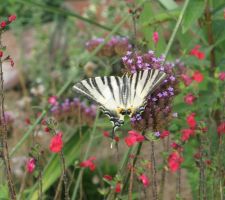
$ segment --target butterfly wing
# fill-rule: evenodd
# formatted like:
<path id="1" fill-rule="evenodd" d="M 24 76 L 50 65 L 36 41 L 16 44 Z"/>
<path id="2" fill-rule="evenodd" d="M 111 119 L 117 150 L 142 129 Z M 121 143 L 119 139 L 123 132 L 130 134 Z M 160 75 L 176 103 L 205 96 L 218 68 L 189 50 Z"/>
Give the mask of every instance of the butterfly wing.
<path id="1" fill-rule="evenodd" d="M 143 111 L 147 102 L 147 96 L 155 90 L 162 82 L 166 77 L 165 73 L 156 69 L 152 69 L 150 70 L 146 70 L 140 71 L 131 75 L 129 78 L 130 84 L 130 90 L 129 103 L 128 103 L 130 108 L 131 107 L 133 111 L 133 114 L 140 111 L 140 112 Z"/>
<path id="2" fill-rule="evenodd" d="M 122 125 L 124 120 L 123 116 L 121 115 L 117 112 L 118 108 L 120 108 L 124 107 L 123 104 L 122 97 L 123 81 L 121 77 L 113 76 L 103 76 L 105 77 L 100 77 L 90 78 L 77 83 L 72 87 L 78 92 L 86 96 L 100 105 L 101 110 L 109 117 L 111 122 L 113 123 L 114 127 L 118 127 Z"/>

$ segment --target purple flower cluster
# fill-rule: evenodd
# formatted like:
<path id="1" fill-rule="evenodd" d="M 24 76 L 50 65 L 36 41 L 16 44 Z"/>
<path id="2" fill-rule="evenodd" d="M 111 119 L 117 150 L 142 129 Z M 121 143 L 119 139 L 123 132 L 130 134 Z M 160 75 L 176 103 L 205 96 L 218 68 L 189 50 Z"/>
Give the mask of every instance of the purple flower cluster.
<path id="1" fill-rule="evenodd" d="M 163 130 L 168 122 L 172 117 L 173 113 L 172 112 L 172 107 L 171 103 L 173 98 L 178 92 L 178 81 L 173 71 L 175 64 L 168 62 L 164 63 L 164 56 L 156 57 L 153 51 L 149 51 L 143 54 L 139 52 L 134 52 L 128 51 L 125 56 L 121 57 L 127 72 L 134 73 L 140 70 L 151 69 L 158 69 L 166 73 L 168 77 L 164 81 L 159 88 L 156 89 L 153 93 L 148 96 L 148 100 L 147 105 L 144 112 L 140 116 L 139 114 L 132 117 L 131 120 L 133 128 L 140 130 L 144 130 L 149 129 L 155 131 Z"/>
<path id="2" fill-rule="evenodd" d="M 122 56 L 128 51 L 132 48 L 132 46 L 129 42 L 128 38 L 125 37 L 115 36 L 113 37 L 112 37 L 110 41 L 104 45 L 102 49 L 99 51 L 97 55 L 100 56 L 105 56 L 109 57 L 117 55 Z M 91 52 L 100 44 L 104 42 L 104 38 L 98 38 L 90 40 L 86 43 L 86 47 L 89 52 Z"/>
<path id="3" fill-rule="evenodd" d="M 52 107 L 51 109 L 51 113 L 57 120 L 62 121 L 60 120 L 65 120 L 69 122 L 73 122 L 77 124 L 81 124 L 79 123 L 91 125 L 93 122 L 95 118 L 96 114 L 96 106 L 94 105 L 88 106 L 83 102 L 82 102 L 77 98 L 72 99 L 74 100 L 67 99 L 63 102 Z"/>

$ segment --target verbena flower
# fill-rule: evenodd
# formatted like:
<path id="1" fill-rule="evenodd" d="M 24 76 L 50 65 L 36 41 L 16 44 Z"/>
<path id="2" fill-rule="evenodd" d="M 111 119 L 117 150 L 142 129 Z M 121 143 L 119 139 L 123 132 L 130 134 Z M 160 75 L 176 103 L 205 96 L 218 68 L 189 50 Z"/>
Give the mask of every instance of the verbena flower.
<path id="1" fill-rule="evenodd" d="M 92 104 L 93 105 L 88 106 L 83 102 L 78 99 L 79 98 L 74 98 L 73 100 L 67 99 L 64 102 L 60 103 L 59 103 L 51 108 L 51 114 L 59 121 L 71 122 L 72 121 L 76 124 L 82 124 L 80 125 L 86 124 L 90 126 L 93 124 L 96 114 L 96 109 L 97 109 L 96 105 Z"/>
<path id="2" fill-rule="evenodd" d="M 118 55 L 120 56 L 125 54 L 126 52 L 132 48 L 132 46 L 129 42 L 128 38 L 125 37 L 115 36 L 108 41 L 98 53 L 97 55 L 100 56 L 105 56 L 109 57 L 113 56 Z M 90 40 L 86 43 L 86 47 L 89 52 L 91 52 L 100 44 L 104 42 L 104 38 L 98 38 Z"/>
<path id="3" fill-rule="evenodd" d="M 156 57 L 153 51 L 149 51 L 146 53 L 141 53 L 136 51 L 134 52 L 128 51 L 122 58 L 123 63 L 127 72 L 134 73 L 140 70 L 151 69 L 157 69 L 162 71 L 166 73 L 167 77 L 161 85 L 147 97 L 148 101 L 145 110 L 141 115 L 137 114 L 131 118 L 132 127 L 135 129 L 140 131 L 148 129 L 155 131 L 159 131 L 164 129 L 165 125 L 169 122 L 172 117 L 172 107 L 171 103 L 174 97 L 178 92 L 178 81 L 173 71 L 175 64 L 168 62 L 164 63 L 164 56 Z"/>
<path id="4" fill-rule="evenodd" d="M 195 131 L 192 129 L 183 129 L 182 131 L 181 129 L 182 136 L 181 137 L 181 141 L 183 141 L 184 142 L 189 140 L 189 138 L 195 134 Z"/>

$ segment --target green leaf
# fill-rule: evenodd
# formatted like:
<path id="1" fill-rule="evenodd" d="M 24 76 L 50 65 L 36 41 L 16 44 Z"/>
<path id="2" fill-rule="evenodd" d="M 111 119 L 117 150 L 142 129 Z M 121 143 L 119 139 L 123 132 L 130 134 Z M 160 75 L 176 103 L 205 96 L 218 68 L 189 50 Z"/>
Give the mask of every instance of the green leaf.
<path id="1" fill-rule="evenodd" d="M 184 33 L 199 19 L 203 12 L 205 7 L 205 2 L 202 0 L 191 0 L 188 6 L 185 14 L 184 17 L 182 25 L 182 32 Z"/>

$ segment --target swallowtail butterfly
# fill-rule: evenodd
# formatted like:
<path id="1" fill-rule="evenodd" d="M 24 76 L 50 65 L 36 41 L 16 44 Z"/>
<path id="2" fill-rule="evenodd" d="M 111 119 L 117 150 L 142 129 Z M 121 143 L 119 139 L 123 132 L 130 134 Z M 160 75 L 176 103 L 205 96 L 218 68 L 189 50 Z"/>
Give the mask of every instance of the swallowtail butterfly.
<path id="1" fill-rule="evenodd" d="M 121 77 L 117 76 L 107 76 L 91 78 L 86 79 L 81 81 L 77 83 L 73 86 L 76 92 L 80 93 L 88 97 L 95 102 L 100 105 L 100 109 L 108 116 L 113 125 L 113 132 L 112 137 L 114 137 L 114 133 L 116 129 L 124 124 L 124 116 L 127 115 L 131 117 L 137 114 L 141 114 L 144 110 L 147 102 L 147 96 L 153 92 L 162 82 L 166 78 L 166 74 L 160 70 L 154 69 L 144 70 L 134 73 L 130 75 L 126 74 Z"/>

